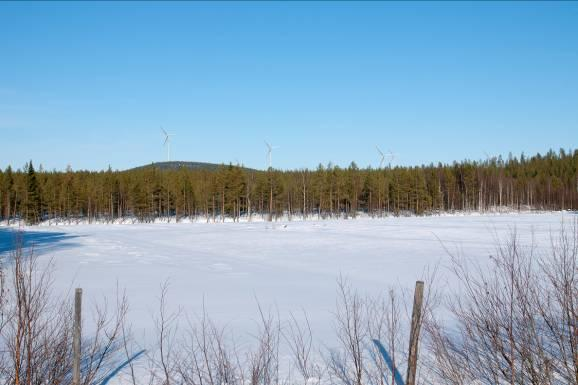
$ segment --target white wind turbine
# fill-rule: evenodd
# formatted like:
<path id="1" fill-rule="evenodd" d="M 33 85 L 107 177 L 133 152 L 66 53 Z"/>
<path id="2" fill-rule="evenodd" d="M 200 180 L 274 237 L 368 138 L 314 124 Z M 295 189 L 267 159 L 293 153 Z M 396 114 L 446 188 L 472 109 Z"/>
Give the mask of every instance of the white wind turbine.
<path id="1" fill-rule="evenodd" d="M 379 169 L 381 169 L 383 168 L 383 164 L 385 160 L 385 156 L 383 152 L 382 152 L 378 146 L 376 146 L 376 149 L 380 155 L 380 162 Z"/>
<path id="2" fill-rule="evenodd" d="M 271 169 L 272 165 L 272 153 L 273 149 L 277 149 L 280 147 L 278 146 L 274 146 L 270 145 L 266 140 L 265 143 L 267 147 L 267 156 L 269 169 Z"/>
<path id="3" fill-rule="evenodd" d="M 390 150 L 389 149 L 386 155 L 386 159 L 387 157 L 389 161 L 388 163 L 388 167 L 391 168 L 391 161 L 392 163 L 395 159 L 397 154 L 394 153 Z"/>
<path id="4" fill-rule="evenodd" d="M 391 168 L 391 162 L 395 159 L 396 155 L 390 149 L 385 155 L 377 145 L 376 149 L 380 155 L 380 164 L 379 169 L 383 168 L 383 165 L 386 159 L 388 160 L 388 168 Z"/>
<path id="5" fill-rule="evenodd" d="M 169 133 L 166 132 L 162 126 L 161 128 L 162 132 L 165 137 L 164 143 L 163 145 L 167 147 L 167 161 L 171 162 L 170 161 L 170 137 L 175 136 L 175 134 Z"/>

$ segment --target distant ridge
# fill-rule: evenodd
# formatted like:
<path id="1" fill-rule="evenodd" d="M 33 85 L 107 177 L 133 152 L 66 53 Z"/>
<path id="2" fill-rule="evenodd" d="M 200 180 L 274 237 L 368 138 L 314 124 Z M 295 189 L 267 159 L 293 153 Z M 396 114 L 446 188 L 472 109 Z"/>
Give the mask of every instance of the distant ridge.
<path id="1" fill-rule="evenodd" d="M 139 170 L 151 168 L 156 168 L 162 171 L 171 170 L 187 169 L 190 170 L 198 170 L 215 171 L 224 166 L 228 166 L 228 164 L 220 164 L 200 162 L 180 161 L 166 161 L 164 162 L 154 162 L 150 164 L 141 166 L 126 170 L 127 171 Z M 253 170 L 245 167 L 242 167 L 243 169 L 248 170 Z"/>

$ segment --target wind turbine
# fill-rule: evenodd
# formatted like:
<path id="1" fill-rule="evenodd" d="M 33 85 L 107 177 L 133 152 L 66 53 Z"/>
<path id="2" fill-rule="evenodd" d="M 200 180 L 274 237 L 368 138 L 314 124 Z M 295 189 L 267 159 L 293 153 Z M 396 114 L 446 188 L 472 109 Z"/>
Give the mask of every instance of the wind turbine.
<path id="1" fill-rule="evenodd" d="M 267 147 L 267 155 L 269 170 L 272 166 L 272 150 L 275 149 L 279 148 L 279 146 L 274 146 L 270 145 L 266 140 L 265 143 Z"/>
<path id="2" fill-rule="evenodd" d="M 266 141 L 264 141 L 266 145 L 267 149 L 268 166 L 268 173 L 271 174 L 272 168 L 272 153 L 273 149 L 280 148 L 277 146 L 273 146 Z M 271 175 L 270 182 L 270 189 L 269 210 L 269 219 L 268 217 L 269 222 L 272 222 L 273 216 L 273 175 Z"/>
<path id="3" fill-rule="evenodd" d="M 394 160 L 397 155 L 390 151 L 392 150 L 387 150 L 387 156 L 389 159 L 389 168 L 391 168 L 391 162 L 395 161 Z"/>
<path id="4" fill-rule="evenodd" d="M 389 160 L 388 167 L 391 168 L 391 162 L 396 159 L 395 158 L 397 154 L 394 153 L 390 150 L 389 149 L 386 155 L 386 156 Z"/>
<path id="5" fill-rule="evenodd" d="M 380 161 L 379 169 L 381 169 L 383 168 L 383 164 L 385 159 L 385 155 L 384 154 L 377 145 L 376 148 L 376 149 L 380 155 L 381 156 Z"/>
<path id="6" fill-rule="evenodd" d="M 164 143 L 163 145 L 167 147 L 167 161 L 170 162 L 170 137 L 175 136 L 175 134 L 169 133 L 166 132 L 162 126 L 161 127 L 162 132 L 165 137 Z"/>
<path id="7" fill-rule="evenodd" d="M 379 169 L 383 168 L 383 165 L 387 157 L 388 161 L 388 168 L 391 168 L 391 162 L 395 159 L 396 155 L 390 149 L 385 155 L 378 146 L 376 146 L 376 150 L 377 150 L 381 158 L 380 159 L 380 164 Z"/>

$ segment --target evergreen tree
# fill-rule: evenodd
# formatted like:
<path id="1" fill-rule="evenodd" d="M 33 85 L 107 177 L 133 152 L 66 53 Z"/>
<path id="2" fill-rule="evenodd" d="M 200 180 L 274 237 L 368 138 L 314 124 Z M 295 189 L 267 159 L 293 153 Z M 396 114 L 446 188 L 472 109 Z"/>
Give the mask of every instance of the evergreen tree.
<path id="1" fill-rule="evenodd" d="M 8 166 L 4 174 L 2 186 L 3 186 L 2 203 L 3 208 L 2 211 L 3 218 L 9 221 L 12 214 L 12 203 L 14 192 L 13 194 L 14 179 L 12 171 L 12 167 Z"/>
<path id="2" fill-rule="evenodd" d="M 28 224 L 37 224 L 41 219 L 42 214 L 41 209 L 41 198 L 36 173 L 34 169 L 32 161 L 30 161 L 28 165 L 27 178 L 27 185 L 26 208 L 26 214 L 25 219 Z"/>

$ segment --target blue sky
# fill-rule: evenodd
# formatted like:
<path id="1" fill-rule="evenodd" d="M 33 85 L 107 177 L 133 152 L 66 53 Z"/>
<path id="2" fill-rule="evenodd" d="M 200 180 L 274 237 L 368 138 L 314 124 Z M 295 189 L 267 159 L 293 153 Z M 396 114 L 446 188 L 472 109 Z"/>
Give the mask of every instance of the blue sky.
<path id="1" fill-rule="evenodd" d="M 396 163 L 405 165 L 485 158 L 484 154 L 533 153 L 561 148 L 578 148 L 578 2 L 403 3 L 383 2 L 276 2 L 230 3 L 168 2 L 0 3 L 0 167 L 20 167 L 30 159 L 48 169 L 63 169 L 69 164 L 75 169 L 121 169 L 166 159 L 159 126 L 173 132 L 172 159 L 222 163 L 237 162 L 256 168 L 266 167 L 265 139 L 281 147 L 273 152 L 273 165 L 281 169 L 311 167 L 330 162 L 346 167 L 352 160 L 362 167 L 379 164 L 375 144 L 399 154 Z"/>

